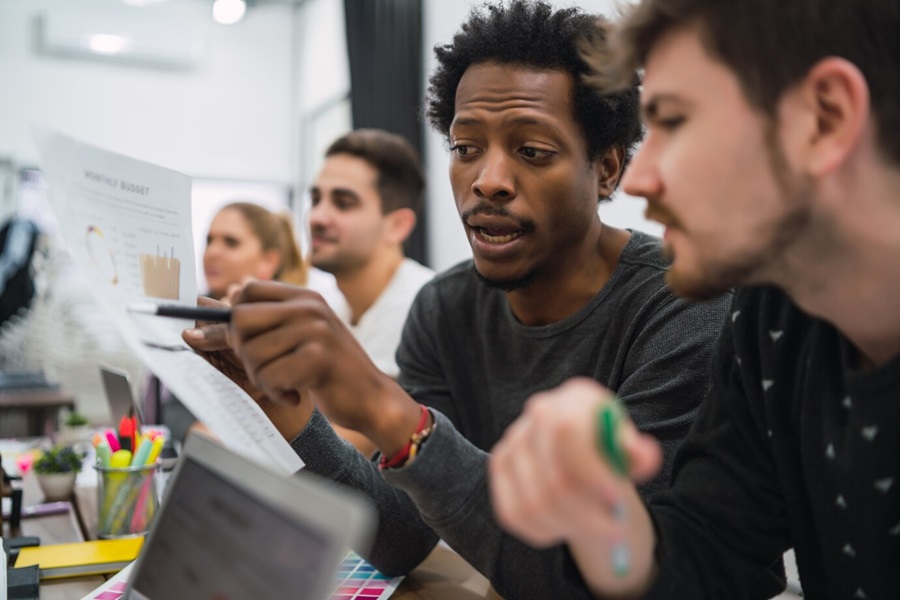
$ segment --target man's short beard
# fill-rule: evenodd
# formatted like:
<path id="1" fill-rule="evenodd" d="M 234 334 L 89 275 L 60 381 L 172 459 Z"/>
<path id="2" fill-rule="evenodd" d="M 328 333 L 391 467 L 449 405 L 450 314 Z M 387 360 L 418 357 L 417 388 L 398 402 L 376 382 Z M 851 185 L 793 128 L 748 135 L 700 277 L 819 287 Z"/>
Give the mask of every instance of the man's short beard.
<path id="1" fill-rule="evenodd" d="M 756 252 L 733 258 L 728 261 L 707 263 L 696 276 L 686 277 L 670 269 L 666 274 L 666 283 L 678 295 L 694 301 L 708 300 L 738 285 L 763 283 L 759 275 L 776 265 L 786 249 L 794 243 L 808 226 L 811 216 L 808 206 L 813 193 L 810 183 L 791 173 L 787 160 L 777 140 L 777 123 L 773 121 L 767 125 L 765 141 L 772 171 L 780 194 L 788 206 L 788 211 L 775 226 L 768 243 Z M 667 246 L 665 251 L 669 260 L 673 259 L 671 248 Z"/>
<path id="2" fill-rule="evenodd" d="M 759 261 L 725 265 L 714 265 L 704 270 L 696 277 L 690 277 L 684 276 L 671 269 L 666 272 L 665 280 L 672 291 L 677 295 L 692 301 L 700 302 L 711 299 L 725 292 L 734 286 L 746 281 L 757 269 Z"/>
<path id="3" fill-rule="evenodd" d="M 323 262 L 310 261 L 311 266 L 320 270 L 328 273 L 336 277 L 340 277 L 346 274 L 354 272 L 360 268 L 362 261 L 332 260 L 321 261 Z"/>
<path id="4" fill-rule="evenodd" d="M 487 278 L 478 271 L 477 267 L 473 267 L 474 271 L 481 282 L 489 288 L 501 290 L 505 292 L 512 292 L 527 287 L 536 277 L 537 270 L 533 269 L 521 277 L 514 279 L 503 280 Z"/>

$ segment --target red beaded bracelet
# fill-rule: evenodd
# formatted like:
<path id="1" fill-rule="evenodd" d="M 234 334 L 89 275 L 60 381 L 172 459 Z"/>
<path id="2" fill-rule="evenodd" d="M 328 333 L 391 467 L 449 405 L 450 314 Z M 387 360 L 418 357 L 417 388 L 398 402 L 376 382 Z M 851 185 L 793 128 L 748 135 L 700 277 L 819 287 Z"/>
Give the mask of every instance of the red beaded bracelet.
<path id="1" fill-rule="evenodd" d="M 430 435 L 435 429 L 436 423 L 433 423 L 430 427 L 426 427 L 429 414 L 428 410 L 424 405 L 420 405 L 421 411 L 421 417 L 419 423 L 415 432 L 411 435 L 409 440 L 398 453 L 389 458 L 383 454 L 379 461 L 379 469 L 397 468 L 404 465 L 410 458 L 414 458 L 422 441 Z"/>

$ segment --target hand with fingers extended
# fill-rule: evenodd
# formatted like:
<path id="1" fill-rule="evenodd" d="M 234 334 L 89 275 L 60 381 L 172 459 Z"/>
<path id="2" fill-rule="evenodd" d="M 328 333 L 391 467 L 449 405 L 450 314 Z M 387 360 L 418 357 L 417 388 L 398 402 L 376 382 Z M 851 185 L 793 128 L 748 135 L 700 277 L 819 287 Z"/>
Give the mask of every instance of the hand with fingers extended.
<path id="1" fill-rule="evenodd" d="M 534 395 L 527 403 L 522 415 L 512 424 L 492 451 L 489 461 L 490 491 L 497 518 L 501 525 L 531 545 L 539 547 L 568 543 L 586 581 L 598 592 L 611 595 L 630 594 L 645 589 L 652 582 L 654 537 L 652 523 L 632 481 L 644 481 L 652 477 L 660 467 L 662 456 L 658 441 L 641 433 L 626 418 L 617 424 L 616 444 L 622 456 L 610 456 L 604 446 L 600 429 L 604 410 L 615 400 L 611 392 L 590 379 L 573 379 L 553 390 Z"/>

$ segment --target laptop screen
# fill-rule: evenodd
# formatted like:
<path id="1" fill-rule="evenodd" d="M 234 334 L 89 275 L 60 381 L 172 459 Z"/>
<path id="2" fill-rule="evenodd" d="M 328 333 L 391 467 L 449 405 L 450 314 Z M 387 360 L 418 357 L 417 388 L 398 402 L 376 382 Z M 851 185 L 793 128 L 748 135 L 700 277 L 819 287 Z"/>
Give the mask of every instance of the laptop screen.
<path id="1" fill-rule="evenodd" d="M 370 538 L 374 515 L 367 504 L 319 481 L 311 475 L 279 476 L 201 436 L 191 435 L 186 442 L 182 458 L 167 488 L 166 497 L 131 575 L 129 598 L 156 600 L 178 598 L 279 600 L 284 598 L 309 599 L 325 598 L 334 584 L 334 573 L 349 547 L 357 548 Z"/>
<path id="2" fill-rule="evenodd" d="M 152 546 L 148 547 L 142 568 L 132 587 L 149 598 L 284 598 L 287 590 L 297 591 L 291 597 L 300 597 L 328 566 L 324 564 L 326 542 L 323 532 L 295 522 L 276 509 L 260 510 L 259 501 L 195 462 L 189 461 L 184 465 L 176 495 L 170 499 L 166 516 L 157 525 Z M 249 548 L 255 548 L 256 552 L 245 552 Z"/>

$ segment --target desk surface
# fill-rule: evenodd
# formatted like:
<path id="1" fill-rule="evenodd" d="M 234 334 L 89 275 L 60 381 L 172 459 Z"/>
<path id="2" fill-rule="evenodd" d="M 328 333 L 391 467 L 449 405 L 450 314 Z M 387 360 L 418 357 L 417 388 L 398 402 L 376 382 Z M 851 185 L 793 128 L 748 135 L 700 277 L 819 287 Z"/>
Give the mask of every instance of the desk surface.
<path id="1" fill-rule="evenodd" d="M 395 600 L 501 600 L 489 585 L 488 581 L 466 562 L 446 547 L 438 545 L 420 566 L 406 577 L 391 598 Z M 74 513 L 22 519 L 21 535 L 38 535 L 45 544 L 81 541 L 82 537 Z M 48 581 L 41 584 L 41 600 L 68 600 L 81 598 L 103 583 L 103 577 L 95 576 Z M 74 495 L 88 533 L 96 531 L 97 519 L 96 489 L 88 487 L 77 487 Z M 29 473 L 23 480 L 23 504 L 27 506 L 40 502 L 42 495 L 33 474 Z"/>
<path id="2" fill-rule="evenodd" d="M 40 537 L 42 544 L 51 544 L 83 541 L 74 510 L 64 514 L 51 515 L 33 518 L 22 519 L 18 535 Z M 41 600 L 69 600 L 82 598 L 104 582 L 104 578 L 100 576 L 93 576 L 52 580 L 41 583 Z M 38 504 L 42 499 L 42 493 L 33 474 L 29 473 L 23 479 L 23 506 Z"/>

